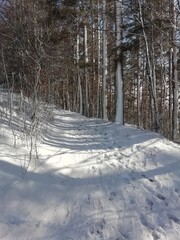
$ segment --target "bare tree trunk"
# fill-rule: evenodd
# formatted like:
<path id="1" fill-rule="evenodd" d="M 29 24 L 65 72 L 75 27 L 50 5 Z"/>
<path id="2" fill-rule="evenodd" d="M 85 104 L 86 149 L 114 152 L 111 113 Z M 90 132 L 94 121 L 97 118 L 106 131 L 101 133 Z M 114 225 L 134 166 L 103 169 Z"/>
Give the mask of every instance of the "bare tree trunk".
<path id="1" fill-rule="evenodd" d="M 116 57 L 116 116 L 115 121 L 121 124 L 122 126 L 124 123 L 124 101 L 123 84 L 122 65 L 122 54 L 121 50 L 122 28 L 122 0 L 118 1 L 119 0 L 116 0 L 116 42 L 116 50 L 117 48 Z"/>
<path id="2" fill-rule="evenodd" d="M 173 109 L 172 111 L 173 104 L 172 99 L 173 95 L 172 90 L 172 64 L 173 60 L 171 59 L 173 59 L 172 54 L 172 48 L 170 48 L 169 51 L 169 97 L 168 95 L 169 101 L 169 110 L 168 108 L 169 112 L 169 136 L 171 140 L 173 138 L 172 123 L 172 119 L 173 119 L 172 115 Z"/>
<path id="3" fill-rule="evenodd" d="M 103 115 L 103 119 L 107 120 L 108 119 L 107 114 L 107 88 L 106 84 L 107 80 L 107 27 L 106 10 L 106 0 L 103 0 L 103 64 L 102 83 L 103 84 L 102 91 L 102 99 Z"/>
<path id="4" fill-rule="evenodd" d="M 141 60 L 140 47 L 137 52 L 137 57 L 138 67 L 137 72 L 138 70 L 137 75 L 137 126 L 140 127 L 141 127 L 141 123 L 140 108 L 140 101 L 141 97 L 140 88 L 141 87 L 140 82 L 140 76 L 141 64 Z"/>
<path id="5" fill-rule="evenodd" d="M 166 85 L 167 87 L 166 68 L 166 61 L 164 57 L 164 54 L 165 50 L 163 44 L 163 35 L 161 32 L 160 45 L 160 63 L 161 67 L 160 78 L 160 90 L 161 88 L 160 101 L 161 107 L 160 111 L 161 115 L 161 126 L 160 126 L 163 132 L 167 137 L 167 133 L 169 129 L 169 121 L 167 121 L 167 110 L 166 106 L 167 96 L 168 95 L 167 92 Z"/>
<path id="6" fill-rule="evenodd" d="M 79 111 L 82 116 L 82 91 L 81 80 L 80 76 L 79 61 L 79 57 L 80 59 L 79 55 L 79 51 L 80 37 L 78 33 L 77 35 L 77 49 L 76 47 L 77 51 L 76 55 L 77 63 L 77 70 L 78 86 L 79 102 Z"/>
<path id="7" fill-rule="evenodd" d="M 153 67 L 151 63 L 150 56 L 149 46 L 147 38 L 147 35 L 145 29 L 143 17 L 142 13 L 141 0 L 138 0 L 139 6 L 139 13 L 140 21 L 142 28 L 145 45 L 146 52 L 147 66 L 147 71 L 149 82 L 150 87 L 151 105 L 151 110 L 152 126 L 152 130 L 158 131 L 159 129 L 159 120 L 157 104 L 156 87 L 156 83 L 154 71 Z"/>
<path id="8" fill-rule="evenodd" d="M 173 50 L 173 140 L 176 141 L 177 141 L 179 136 L 178 135 L 179 130 L 178 115 L 178 79 L 177 62 L 177 54 L 178 50 L 176 45 L 174 43 Z M 177 37 L 177 22 L 176 5 L 176 1 L 174 0 L 173 3 L 173 42 L 176 43 Z"/>
<path id="9" fill-rule="evenodd" d="M 88 118 L 89 116 L 89 93 L 88 78 L 88 71 L 87 67 L 88 61 L 88 50 L 87 35 L 87 27 L 85 23 L 84 28 L 84 51 L 85 55 L 84 53 L 85 57 L 84 55 L 85 59 L 85 114 Z"/>
<path id="10" fill-rule="evenodd" d="M 97 58 L 97 67 L 98 71 L 97 80 L 97 104 L 96 108 L 97 114 L 97 118 L 100 117 L 100 90 L 101 74 L 101 65 L 100 63 L 101 59 L 100 61 L 101 55 L 101 32 L 100 28 L 101 24 L 100 9 L 100 7 L 99 0 L 98 1 L 98 21 L 97 25 L 98 31 L 98 37 L 97 42 L 98 50 L 97 55 L 98 53 Z"/>

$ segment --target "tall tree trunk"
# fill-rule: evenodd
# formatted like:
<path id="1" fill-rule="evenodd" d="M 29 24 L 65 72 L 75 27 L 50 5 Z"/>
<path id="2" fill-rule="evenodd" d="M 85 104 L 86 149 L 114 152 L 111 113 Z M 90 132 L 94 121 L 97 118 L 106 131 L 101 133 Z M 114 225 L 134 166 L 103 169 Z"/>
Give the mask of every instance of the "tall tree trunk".
<path id="1" fill-rule="evenodd" d="M 173 42 L 175 43 L 173 46 L 173 140 L 176 141 L 178 140 L 179 125 L 178 120 L 178 79 L 177 62 L 177 54 L 178 50 L 176 45 L 177 35 L 177 22 L 176 5 L 176 0 L 174 0 L 173 3 Z"/>
<path id="2" fill-rule="evenodd" d="M 80 75 L 79 62 L 79 58 L 80 58 L 79 54 L 79 50 L 80 38 L 79 34 L 77 34 L 77 38 L 76 49 L 77 53 L 76 51 L 77 70 L 78 86 L 79 102 L 79 112 L 82 116 L 83 111 L 82 113 L 82 91 L 81 80 Z"/>
<path id="3" fill-rule="evenodd" d="M 168 108 L 169 112 L 169 132 L 170 130 L 169 135 L 170 139 L 172 139 L 172 105 L 173 107 L 172 98 L 173 94 L 172 93 L 172 58 L 173 60 L 172 53 L 172 48 L 170 48 L 169 51 L 169 110 Z"/>
<path id="4" fill-rule="evenodd" d="M 140 89 L 141 85 L 140 84 L 140 79 L 141 63 L 141 57 L 140 46 L 137 52 L 137 61 L 138 65 L 137 74 L 137 126 L 140 127 L 141 127 L 141 121 L 140 106 L 141 94 Z"/>
<path id="5" fill-rule="evenodd" d="M 99 0 L 98 0 L 97 5 L 98 3 L 98 19 L 97 26 L 98 30 L 97 43 L 97 67 L 98 71 L 97 78 L 97 104 L 96 108 L 97 114 L 97 118 L 100 117 L 100 90 L 101 74 L 101 59 L 100 61 L 101 57 L 101 32 L 100 30 L 101 22 L 100 7 Z"/>
<path id="6" fill-rule="evenodd" d="M 89 93 L 88 88 L 89 90 L 88 85 L 88 66 L 87 68 L 88 62 L 88 47 L 87 38 L 88 40 L 87 35 L 87 27 L 85 23 L 84 28 L 84 49 L 85 65 L 85 114 L 88 118 L 89 116 Z"/>
<path id="7" fill-rule="evenodd" d="M 152 127 L 151 125 L 152 130 L 157 131 L 159 130 L 159 120 L 157 104 L 156 87 L 156 83 L 154 71 L 153 67 L 151 63 L 150 54 L 149 45 L 146 32 L 145 29 L 143 17 L 142 12 L 141 0 L 138 0 L 139 8 L 139 13 L 140 21 L 142 28 L 145 45 L 146 56 L 147 66 L 147 71 L 149 83 L 150 88 L 151 104 L 151 109 Z"/>
<path id="8" fill-rule="evenodd" d="M 107 80 L 107 27 L 106 10 L 106 0 L 103 0 L 103 66 L 102 81 L 103 86 L 102 93 L 102 99 L 103 115 L 103 119 L 107 120 L 108 119 L 107 114 L 107 88 L 106 84 Z"/>
<path id="9" fill-rule="evenodd" d="M 121 124 L 122 126 L 124 123 L 124 103 L 123 88 L 123 84 L 122 65 L 122 54 L 121 50 L 122 34 L 122 0 L 116 0 L 116 5 L 115 3 L 116 11 L 116 50 L 117 48 L 116 57 L 116 116 L 115 121 Z"/>

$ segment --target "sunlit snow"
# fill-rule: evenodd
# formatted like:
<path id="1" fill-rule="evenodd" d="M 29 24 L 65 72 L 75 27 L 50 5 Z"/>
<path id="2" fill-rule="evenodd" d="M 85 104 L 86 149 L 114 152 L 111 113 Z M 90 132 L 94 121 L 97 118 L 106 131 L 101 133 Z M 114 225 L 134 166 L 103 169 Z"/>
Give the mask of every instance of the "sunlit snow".
<path id="1" fill-rule="evenodd" d="M 5 114 L 2 101 L 1 97 L 0 140 L 0 239 L 7 240 L 71 240 L 180 240 L 180 146 L 167 140 L 160 135 L 148 131 L 144 131 L 129 125 L 121 126 L 117 124 L 98 119 L 86 118 L 78 114 L 58 109 L 53 109 L 53 116 L 47 123 L 43 122 L 44 131 L 37 144 L 38 152 L 38 159 L 33 158 L 27 173 L 25 170 L 28 162 L 29 152 L 21 131 L 22 125 L 14 111 L 12 115 L 12 122 L 9 126 L 9 113 Z M 13 143 L 16 137 L 16 144 Z"/>

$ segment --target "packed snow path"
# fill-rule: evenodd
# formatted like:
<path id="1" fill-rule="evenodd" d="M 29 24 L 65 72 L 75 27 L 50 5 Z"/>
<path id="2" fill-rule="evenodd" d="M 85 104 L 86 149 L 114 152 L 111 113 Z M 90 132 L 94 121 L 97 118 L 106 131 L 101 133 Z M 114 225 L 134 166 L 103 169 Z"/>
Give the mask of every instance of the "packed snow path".
<path id="1" fill-rule="evenodd" d="M 36 162 L 36 167 L 31 169 L 22 178 L 23 165 L 22 163 L 27 154 L 21 146 L 12 149 L 8 139 L 8 130 L 1 133 L 0 152 L 0 240 L 7 240 L 71 240 L 175 240 L 180 240 L 180 146 L 168 141 L 159 135 L 148 131 L 143 131 L 130 126 L 122 126 L 96 119 L 88 119 L 77 114 L 65 111 L 56 111 L 54 118 L 48 125 L 44 133 L 42 141 L 38 146 L 39 158 Z"/>

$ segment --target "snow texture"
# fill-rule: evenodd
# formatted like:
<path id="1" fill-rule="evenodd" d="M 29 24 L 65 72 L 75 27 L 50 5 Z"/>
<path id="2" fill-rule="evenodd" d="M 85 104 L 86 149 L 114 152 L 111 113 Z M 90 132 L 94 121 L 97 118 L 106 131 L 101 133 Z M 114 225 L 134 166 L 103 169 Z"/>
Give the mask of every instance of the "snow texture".
<path id="1" fill-rule="evenodd" d="M 129 125 L 123 126 L 98 119 L 86 118 L 78 114 L 54 108 L 54 116 L 44 129 L 42 137 L 38 144 L 38 159 L 34 160 L 27 172 L 24 171 L 28 157 L 28 151 L 25 142 L 22 137 L 21 126 L 14 113 L 12 124 L 8 125 L 8 114 L 4 115 L 1 100 L 0 151 L 0 240 L 7 240 L 180 240 L 180 146 L 171 142 L 159 135 L 149 131 L 144 131 Z M 16 146 L 12 143 L 15 135 L 16 137 Z"/>

